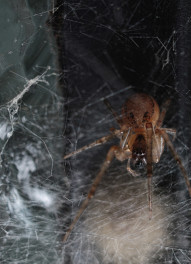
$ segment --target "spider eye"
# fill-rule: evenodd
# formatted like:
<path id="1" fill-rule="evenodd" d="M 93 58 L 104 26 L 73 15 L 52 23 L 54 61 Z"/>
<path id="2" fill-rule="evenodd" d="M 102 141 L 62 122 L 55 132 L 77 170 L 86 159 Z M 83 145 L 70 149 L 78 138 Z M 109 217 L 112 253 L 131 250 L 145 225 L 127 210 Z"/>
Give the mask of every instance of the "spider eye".
<path id="1" fill-rule="evenodd" d="M 130 115 L 130 118 L 134 118 L 134 115 L 131 111 L 129 115 Z"/>
<path id="2" fill-rule="evenodd" d="M 150 119 L 150 115 L 148 111 L 146 111 L 143 116 L 143 122 L 145 122 L 149 120 Z"/>

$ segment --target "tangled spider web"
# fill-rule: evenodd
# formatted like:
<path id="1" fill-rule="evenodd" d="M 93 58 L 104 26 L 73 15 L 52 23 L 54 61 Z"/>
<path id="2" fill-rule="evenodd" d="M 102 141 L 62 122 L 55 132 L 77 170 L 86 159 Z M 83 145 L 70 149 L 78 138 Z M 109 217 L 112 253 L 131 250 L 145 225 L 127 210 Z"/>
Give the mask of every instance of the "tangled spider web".
<path id="1" fill-rule="evenodd" d="M 131 263 L 190 263 L 191 256 L 190 245 L 190 201 L 184 180 L 167 147 L 159 163 L 154 166 L 153 181 L 153 219 L 148 221 L 146 177 L 145 173 L 136 179 L 127 173 L 125 164 L 115 160 L 105 175 L 93 199 L 73 230 L 67 242 L 63 244 L 63 236 L 85 197 L 103 161 L 110 146 L 119 143 L 117 139 L 78 155 L 64 162 L 63 155 L 108 134 L 111 127 L 117 127 L 115 120 L 103 102 L 106 97 L 119 115 L 122 105 L 133 92 L 143 92 L 152 95 L 160 105 L 170 96 L 171 104 L 165 119 L 164 126 L 177 129 L 177 138 L 173 143 L 188 173 L 190 164 L 190 131 L 191 125 L 188 117 L 190 112 L 189 67 L 189 21 L 190 3 L 181 3 L 179 7 L 172 1 L 160 1 L 149 4 L 144 1 L 105 0 L 101 1 L 27 1 L 7 1 L 2 8 L 2 36 L 4 40 L 0 57 L 1 75 L 0 116 L 1 176 L 0 183 L 1 205 L 1 248 L 0 263 L 44 263 L 75 264 L 94 263 L 120 264 Z"/>

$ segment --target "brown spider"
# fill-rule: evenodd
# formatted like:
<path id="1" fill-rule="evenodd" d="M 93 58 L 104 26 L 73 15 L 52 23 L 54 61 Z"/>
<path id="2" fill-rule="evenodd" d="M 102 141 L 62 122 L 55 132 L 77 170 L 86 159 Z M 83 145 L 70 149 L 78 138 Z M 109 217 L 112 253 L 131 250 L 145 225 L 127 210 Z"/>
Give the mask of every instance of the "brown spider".
<path id="1" fill-rule="evenodd" d="M 103 175 L 114 157 L 121 161 L 128 160 L 127 169 L 133 176 L 137 175 L 134 170 L 131 169 L 130 164 L 131 160 L 135 168 L 136 167 L 140 167 L 147 166 L 148 192 L 148 198 L 150 217 L 151 220 L 152 207 L 151 190 L 152 168 L 152 163 L 157 163 L 159 161 L 164 149 L 165 141 L 168 146 L 174 158 L 177 162 L 184 177 L 187 185 L 190 196 L 191 196 L 191 187 L 187 173 L 180 158 L 176 152 L 171 141 L 168 136 L 168 134 L 176 135 L 176 130 L 169 128 L 162 128 L 163 121 L 168 107 L 171 100 L 167 100 L 162 107 L 161 112 L 157 103 L 151 96 L 142 93 L 138 93 L 131 96 L 125 103 L 122 108 L 122 114 L 120 119 L 117 114 L 113 109 L 108 101 L 105 99 L 105 103 L 112 113 L 120 127 L 119 130 L 114 129 L 110 135 L 101 138 L 92 143 L 81 148 L 65 156 L 64 160 L 78 153 L 104 143 L 116 136 L 121 139 L 119 146 L 112 146 L 108 151 L 105 162 L 104 162 L 91 187 L 87 197 L 82 204 L 79 211 L 71 224 L 64 237 L 64 241 L 66 241 L 76 223 L 87 206 L 89 201 L 94 195 L 97 187 Z"/>

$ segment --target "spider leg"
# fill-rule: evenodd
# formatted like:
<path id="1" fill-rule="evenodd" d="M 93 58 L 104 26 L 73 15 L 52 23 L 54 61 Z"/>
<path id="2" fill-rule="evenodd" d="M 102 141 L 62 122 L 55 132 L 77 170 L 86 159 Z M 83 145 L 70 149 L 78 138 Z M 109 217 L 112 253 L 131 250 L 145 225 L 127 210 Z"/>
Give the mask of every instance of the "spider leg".
<path id="1" fill-rule="evenodd" d="M 154 128 L 152 124 L 153 136 L 155 141 L 157 152 L 158 160 L 160 160 L 160 147 L 158 143 L 158 141 L 156 137 L 155 129 Z M 152 159 L 153 159 L 153 158 L 152 157 Z"/>
<path id="2" fill-rule="evenodd" d="M 112 146 L 109 150 L 107 154 L 106 159 L 103 164 L 92 185 L 89 192 L 88 193 L 87 197 L 82 204 L 79 210 L 70 226 L 67 231 L 63 239 L 63 242 L 66 242 L 72 230 L 82 214 L 88 205 L 89 202 L 94 195 L 97 187 L 99 184 L 102 178 L 102 177 L 109 166 L 111 162 L 114 157 L 116 149 L 118 149 L 118 147 L 116 146 Z"/>
<path id="3" fill-rule="evenodd" d="M 191 187 L 188 175 L 184 167 L 180 158 L 176 152 L 176 150 L 175 150 L 173 145 L 168 135 L 165 130 L 161 129 L 161 131 L 159 128 L 159 131 L 163 137 L 171 152 L 173 157 L 176 161 L 177 162 L 182 173 L 184 177 L 186 184 L 188 188 L 189 194 L 191 197 Z"/>
<path id="4" fill-rule="evenodd" d="M 147 138 L 147 171 L 148 191 L 148 197 L 149 207 L 150 217 L 149 216 L 150 220 L 152 216 L 152 144 L 153 128 L 151 123 L 148 123 L 146 124 Z"/>
<path id="5" fill-rule="evenodd" d="M 106 99 L 105 98 L 104 103 L 105 103 L 107 107 L 110 111 L 114 117 L 116 121 L 119 125 L 120 127 L 121 125 L 121 120 L 118 116 L 118 115 L 111 105 L 109 101 Z"/>
<path id="6" fill-rule="evenodd" d="M 163 130 L 168 134 L 173 136 L 173 142 L 175 140 L 176 136 L 176 130 L 172 128 L 163 128 L 160 130 Z"/>
<path id="7" fill-rule="evenodd" d="M 165 100 L 165 102 L 162 106 L 159 118 L 157 122 L 157 127 L 161 128 L 160 127 L 162 126 L 163 122 L 164 119 L 169 106 L 171 101 L 169 98 L 166 102 Z"/>
<path id="8" fill-rule="evenodd" d="M 120 132 L 119 130 L 116 130 L 112 131 L 112 134 L 105 136 L 87 145 L 82 147 L 82 148 L 76 150 L 64 156 L 64 159 L 66 159 L 72 156 L 82 152 L 88 149 L 92 149 L 90 148 L 101 145 L 112 139 L 114 137 L 121 133 Z"/>

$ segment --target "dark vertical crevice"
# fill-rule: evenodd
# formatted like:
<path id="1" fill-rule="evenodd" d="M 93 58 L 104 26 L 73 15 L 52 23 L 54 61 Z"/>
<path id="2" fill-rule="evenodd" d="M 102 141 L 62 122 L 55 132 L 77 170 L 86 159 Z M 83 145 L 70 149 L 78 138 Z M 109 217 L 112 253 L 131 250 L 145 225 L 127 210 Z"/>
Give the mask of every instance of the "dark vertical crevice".
<path id="1" fill-rule="evenodd" d="M 49 17 L 47 21 L 47 25 L 51 30 L 53 34 L 56 43 L 56 47 L 52 47 L 56 53 L 58 66 L 58 73 L 59 75 L 58 80 L 58 84 L 61 89 L 62 95 L 64 99 L 63 112 L 63 136 L 64 134 L 63 141 L 63 153 L 67 149 L 69 144 L 65 137 L 69 136 L 71 131 L 70 127 L 68 124 L 70 117 L 68 113 L 68 103 L 69 97 L 68 93 L 67 70 L 67 57 L 65 53 L 65 47 L 64 36 L 65 32 L 64 21 L 65 5 L 62 0 L 58 0 L 54 2 L 54 10 L 50 12 Z M 71 202 L 66 203 L 71 200 L 71 187 L 66 195 L 63 191 L 63 197 L 67 197 L 66 201 L 59 212 L 59 219 L 65 219 L 60 222 L 61 226 L 60 244 L 60 248 L 63 250 L 64 246 L 62 241 L 64 233 L 71 221 L 70 217 L 62 217 L 67 215 L 71 216 Z M 64 166 L 63 176 L 66 175 L 71 180 L 71 168 L 69 163 L 63 160 Z M 65 251 L 64 258 L 64 263 L 71 263 L 70 255 Z"/>

